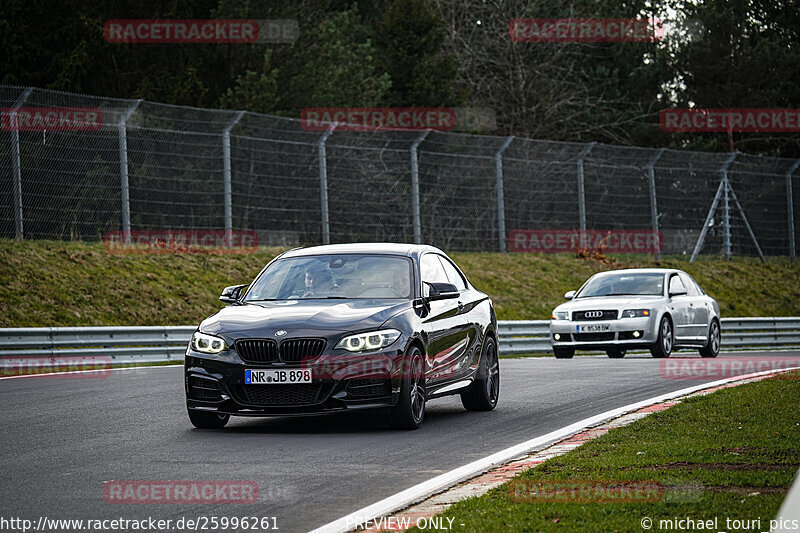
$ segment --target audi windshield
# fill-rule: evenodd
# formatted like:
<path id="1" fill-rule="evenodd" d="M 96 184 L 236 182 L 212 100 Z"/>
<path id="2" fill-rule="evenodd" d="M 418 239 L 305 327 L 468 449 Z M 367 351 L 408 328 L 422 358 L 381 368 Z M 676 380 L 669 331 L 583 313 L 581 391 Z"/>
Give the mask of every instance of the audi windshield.
<path id="1" fill-rule="evenodd" d="M 575 298 L 633 295 L 663 296 L 664 274 L 648 273 L 646 274 L 615 274 L 596 276 L 590 279 L 580 291 Z"/>

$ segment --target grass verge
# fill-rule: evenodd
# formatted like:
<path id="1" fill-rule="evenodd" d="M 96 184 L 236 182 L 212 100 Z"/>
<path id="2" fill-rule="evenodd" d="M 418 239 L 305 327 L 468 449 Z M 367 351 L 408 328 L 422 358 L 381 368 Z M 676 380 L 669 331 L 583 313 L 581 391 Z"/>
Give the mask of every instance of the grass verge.
<path id="1" fill-rule="evenodd" d="M 224 286 L 251 281 L 264 265 L 283 249 L 263 248 L 252 254 L 109 254 L 100 243 L 41 241 L 17 242 L 0 239 L 0 305 L 4 311 L 0 316 L 0 327 L 135 325 L 194 325 L 223 306 L 217 299 Z M 692 264 L 684 257 L 657 259 L 640 255 L 616 256 L 611 264 L 577 257 L 573 254 L 475 253 L 451 253 L 475 286 L 493 297 L 499 319 L 547 319 L 555 306 L 563 302 L 564 291 L 578 288 L 593 273 L 614 268 L 663 266 L 682 268 L 696 278 L 707 292 L 719 301 L 723 316 L 781 316 L 800 315 L 800 264 L 792 264 L 784 259 L 772 259 L 766 265 L 745 257 L 729 261 L 706 258 Z"/>
<path id="2" fill-rule="evenodd" d="M 454 505 L 440 516 L 451 518 L 459 531 L 469 532 L 548 531 L 644 531 L 642 519 L 652 519 L 652 531 L 679 531 L 709 529 L 720 531 L 768 531 L 800 465 L 800 423 L 796 415 L 800 394 L 800 374 L 793 372 L 781 376 L 688 399 L 673 407 L 607 433 L 562 456 L 551 459 L 482 496 L 470 498 Z M 570 486 L 583 487 L 626 482 L 638 486 L 654 482 L 664 488 L 663 496 L 645 503 L 588 503 L 584 501 L 526 501 L 528 492 L 510 491 L 510 487 L 528 486 L 541 487 L 563 487 L 567 479 Z M 717 528 L 669 526 L 659 520 L 680 519 L 708 520 L 717 517 Z M 738 529 L 725 522 L 727 518 L 743 521 Z"/>

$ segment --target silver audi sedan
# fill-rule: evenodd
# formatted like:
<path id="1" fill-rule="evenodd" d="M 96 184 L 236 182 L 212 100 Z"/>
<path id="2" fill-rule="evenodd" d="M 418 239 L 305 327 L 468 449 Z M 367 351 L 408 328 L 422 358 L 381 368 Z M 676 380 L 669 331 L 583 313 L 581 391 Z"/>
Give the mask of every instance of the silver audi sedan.
<path id="1" fill-rule="evenodd" d="M 556 358 L 572 358 L 576 349 L 605 350 L 610 358 L 623 358 L 629 348 L 648 348 L 654 358 L 669 357 L 677 348 L 698 349 L 702 357 L 717 357 L 720 347 L 720 313 L 718 303 L 704 292 L 693 278 L 681 270 L 669 269 L 626 269 L 599 273 L 589 278 L 578 291 L 569 291 L 564 296 L 570 301 L 559 306 L 553 311 L 550 322 L 550 338 Z"/>

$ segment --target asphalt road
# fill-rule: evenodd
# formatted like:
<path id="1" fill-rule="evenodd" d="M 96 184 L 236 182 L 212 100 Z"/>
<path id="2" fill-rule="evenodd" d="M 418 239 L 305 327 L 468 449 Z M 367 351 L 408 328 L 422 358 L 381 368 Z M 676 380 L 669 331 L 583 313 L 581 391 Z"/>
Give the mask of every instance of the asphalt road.
<path id="1" fill-rule="evenodd" d="M 663 362 L 643 355 L 617 360 L 599 357 L 507 359 L 501 361 L 501 394 L 498 409 L 489 413 L 468 413 L 455 396 L 430 402 L 422 428 L 413 432 L 391 431 L 380 414 L 343 414 L 309 418 L 233 419 L 223 431 L 194 430 L 185 413 L 181 367 L 162 367 L 114 371 L 102 378 L 31 378 L 0 380 L 2 447 L 0 458 L 0 517 L 93 519 L 150 517 L 173 520 L 203 516 L 273 517 L 282 532 L 307 531 L 432 477 L 503 449 L 605 411 L 704 381 L 664 379 Z M 103 498 L 103 482 L 110 480 L 253 480 L 259 485 L 259 503 L 246 505 L 216 504 L 108 504 Z M 747 356 L 798 357 L 800 352 L 752 353 Z M 699 356 L 680 353 L 665 361 L 700 361 Z"/>

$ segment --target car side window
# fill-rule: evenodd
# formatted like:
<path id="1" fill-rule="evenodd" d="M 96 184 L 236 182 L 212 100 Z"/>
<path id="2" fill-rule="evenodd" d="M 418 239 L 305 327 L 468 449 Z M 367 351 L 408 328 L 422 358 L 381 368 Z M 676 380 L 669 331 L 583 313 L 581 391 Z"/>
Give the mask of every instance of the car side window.
<path id="1" fill-rule="evenodd" d="M 670 279 L 669 286 L 669 293 L 685 291 L 688 292 L 680 278 L 677 274 L 673 274 Z"/>
<path id="2" fill-rule="evenodd" d="M 679 273 L 680 277 L 683 284 L 686 288 L 688 296 L 696 296 L 701 295 L 697 287 L 697 286 L 691 278 L 687 274 Z"/>
<path id="3" fill-rule="evenodd" d="M 456 268 L 446 257 L 440 256 L 439 258 L 449 279 L 449 282 L 456 286 L 460 290 L 465 290 L 467 287 L 466 282 L 464 278 Z"/>
<path id="4" fill-rule="evenodd" d="M 429 294 L 429 286 L 424 283 L 450 283 L 445 271 L 437 255 L 429 253 L 424 255 L 421 260 L 421 278 L 423 282 L 423 294 L 427 297 Z"/>

